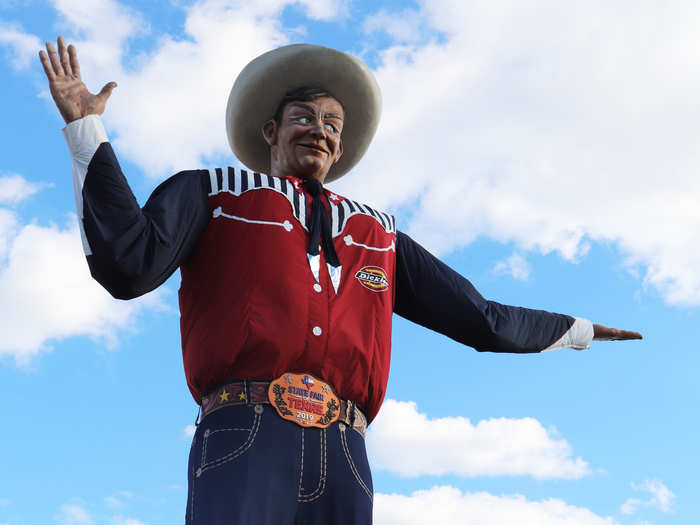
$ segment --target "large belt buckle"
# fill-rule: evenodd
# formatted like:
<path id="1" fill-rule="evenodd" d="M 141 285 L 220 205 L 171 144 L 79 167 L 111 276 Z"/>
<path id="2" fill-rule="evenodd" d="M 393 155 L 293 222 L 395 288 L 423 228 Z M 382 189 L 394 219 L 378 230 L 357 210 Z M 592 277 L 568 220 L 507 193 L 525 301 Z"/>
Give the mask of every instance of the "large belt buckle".
<path id="1" fill-rule="evenodd" d="M 312 427 L 325 428 L 329 426 L 339 418 L 340 401 L 330 385 L 309 374 L 285 373 L 277 379 L 271 382 L 268 391 L 268 397 L 271 403 L 282 418 L 293 422 L 303 427 Z"/>

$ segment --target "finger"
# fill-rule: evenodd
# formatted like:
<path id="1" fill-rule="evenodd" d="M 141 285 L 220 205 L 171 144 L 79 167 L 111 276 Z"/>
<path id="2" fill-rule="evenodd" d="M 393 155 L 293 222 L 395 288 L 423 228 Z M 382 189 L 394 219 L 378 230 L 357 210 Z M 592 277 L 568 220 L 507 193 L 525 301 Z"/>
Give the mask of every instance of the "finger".
<path id="1" fill-rule="evenodd" d="M 60 76 L 64 75 L 64 72 L 60 62 L 55 48 L 51 42 L 47 42 L 46 45 L 47 50 L 51 65 L 56 76 Z"/>
<path id="2" fill-rule="evenodd" d="M 47 54 L 42 50 L 39 53 L 39 57 L 44 70 L 46 75 L 50 82 L 54 81 L 55 75 L 49 61 Z"/>
<path id="3" fill-rule="evenodd" d="M 113 81 L 105 84 L 97 96 L 98 99 L 103 105 L 111 95 L 113 89 L 117 87 L 117 83 Z"/>
<path id="4" fill-rule="evenodd" d="M 642 339 L 642 335 L 640 333 L 626 330 L 612 329 L 610 331 L 610 339 L 615 340 L 625 340 L 638 339 Z"/>
<path id="5" fill-rule="evenodd" d="M 64 36 L 58 36 L 58 52 L 60 61 L 64 71 L 67 76 L 72 76 L 72 72 L 66 42 Z"/>
<path id="6" fill-rule="evenodd" d="M 617 329 L 605 327 L 601 325 L 594 325 L 594 340 L 605 341 L 643 339 L 642 333 L 637 332 Z"/>
<path id="7" fill-rule="evenodd" d="M 68 46 L 68 51 L 70 62 L 71 68 L 74 76 L 81 80 L 80 66 L 77 55 L 77 50 L 72 44 Z"/>
<path id="8" fill-rule="evenodd" d="M 622 338 L 628 340 L 639 339 L 643 339 L 643 337 L 641 333 L 632 331 L 622 331 Z"/>

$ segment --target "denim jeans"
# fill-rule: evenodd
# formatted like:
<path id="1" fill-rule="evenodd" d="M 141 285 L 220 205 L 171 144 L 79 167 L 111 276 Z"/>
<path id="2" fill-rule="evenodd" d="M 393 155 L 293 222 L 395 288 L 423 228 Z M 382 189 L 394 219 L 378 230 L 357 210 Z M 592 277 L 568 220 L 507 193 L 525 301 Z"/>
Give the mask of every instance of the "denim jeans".
<path id="1" fill-rule="evenodd" d="M 190 452 L 188 474 L 188 498 L 186 516 L 186 525 L 366 525 L 372 522 L 372 483 L 363 436 L 338 421 L 326 429 L 304 428 L 280 418 L 271 405 L 242 405 L 225 407 L 209 414 L 197 427 Z"/>

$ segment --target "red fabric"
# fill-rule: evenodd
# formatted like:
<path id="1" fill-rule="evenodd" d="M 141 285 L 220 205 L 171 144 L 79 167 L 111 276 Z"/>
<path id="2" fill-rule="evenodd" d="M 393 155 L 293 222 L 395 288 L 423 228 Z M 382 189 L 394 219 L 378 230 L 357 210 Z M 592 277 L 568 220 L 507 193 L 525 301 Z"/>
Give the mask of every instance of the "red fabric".
<path id="1" fill-rule="evenodd" d="M 337 295 L 334 291 L 321 253 L 320 293 L 314 289 L 315 281 L 307 259 L 308 233 L 294 215 L 289 201 L 284 195 L 267 188 L 246 191 L 239 196 L 224 192 L 209 197 L 210 212 L 220 207 L 223 213 L 245 219 L 292 224 L 291 232 L 277 225 L 248 223 L 214 214 L 193 256 L 181 266 L 182 284 L 179 291 L 184 368 L 190 391 L 198 403 L 204 394 L 226 381 L 245 378 L 271 380 L 286 372 L 308 372 L 330 383 L 339 395 L 355 402 L 364 409 L 370 421 L 376 416 L 385 394 L 389 368 L 396 254 L 394 250 L 378 251 L 346 243 L 343 238 L 350 233 L 354 242 L 382 249 L 395 243 L 395 234 L 387 232 L 373 217 L 363 214 L 352 215 L 334 242 L 343 269 Z M 385 272 L 389 285 L 385 291 L 373 291 L 354 276 L 365 266 L 379 267 Z M 314 327 L 321 327 L 321 335 L 314 335 Z"/>

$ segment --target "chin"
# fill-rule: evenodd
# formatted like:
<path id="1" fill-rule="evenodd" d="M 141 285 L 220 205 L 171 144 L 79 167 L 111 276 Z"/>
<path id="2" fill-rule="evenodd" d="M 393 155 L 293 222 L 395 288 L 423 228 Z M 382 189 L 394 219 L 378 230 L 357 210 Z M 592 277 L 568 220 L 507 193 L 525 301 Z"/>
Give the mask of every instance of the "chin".
<path id="1" fill-rule="evenodd" d="M 297 171 L 297 176 L 301 178 L 307 179 L 312 178 L 319 178 L 319 174 L 323 174 L 327 173 L 327 171 L 322 163 L 315 161 L 317 162 L 300 162 Z"/>

